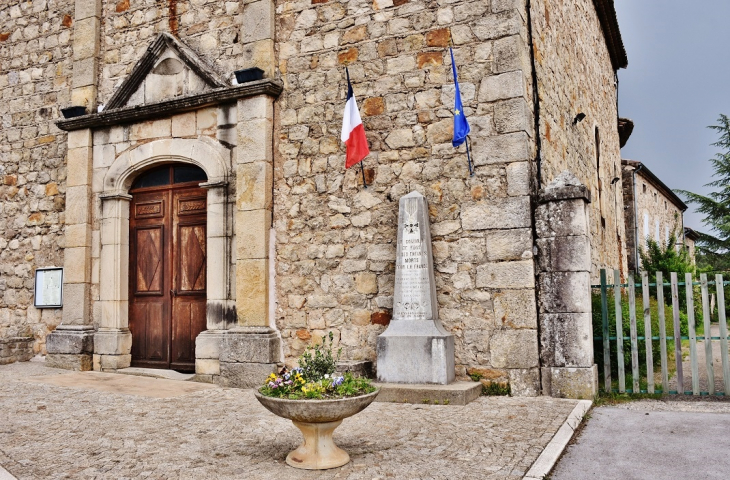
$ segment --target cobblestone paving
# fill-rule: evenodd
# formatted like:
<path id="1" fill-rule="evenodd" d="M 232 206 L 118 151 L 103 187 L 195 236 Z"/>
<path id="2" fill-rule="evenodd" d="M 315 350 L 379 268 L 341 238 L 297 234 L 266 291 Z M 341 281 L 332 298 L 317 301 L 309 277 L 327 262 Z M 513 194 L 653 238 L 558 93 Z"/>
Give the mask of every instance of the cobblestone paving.
<path id="1" fill-rule="evenodd" d="M 0 464 L 19 479 L 81 479 L 321 479 L 513 479 L 522 477 L 577 403 L 573 401 L 543 398 L 482 397 L 468 406 L 438 406 L 375 403 L 356 416 L 345 420 L 335 433 L 335 441 L 351 454 L 352 462 L 341 468 L 320 472 L 296 470 L 284 464 L 287 453 L 300 443 L 300 433 L 289 421 L 275 417 L 258 404 L 250 390 L 218 388 L 162 399 L 63 387 L 25 381 L 26 377 L 68 373 L 29 362 L 0 366 Z"/>

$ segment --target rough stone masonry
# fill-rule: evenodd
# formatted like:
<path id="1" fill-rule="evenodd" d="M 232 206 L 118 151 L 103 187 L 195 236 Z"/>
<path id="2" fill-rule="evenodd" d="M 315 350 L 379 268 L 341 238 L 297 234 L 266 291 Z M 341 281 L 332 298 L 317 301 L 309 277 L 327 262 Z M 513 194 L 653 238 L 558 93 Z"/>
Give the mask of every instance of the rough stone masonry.
<path id="1" fill-rule="evenodd" d="M 67 342 L 58 354 L 73 368 L 117 369 L 132 363 L 128 321 L 128 188 L 133 179 L 152 166 L 174 161 L 196 164 L 217 180 L 206 188 L 217 217 L 209 217 L 209 252 L 222 254 L 208 259 L 208 329 L 197 339 L 196 365 L 200 378 L 242 385 L 281 362 L 291 364 L 307 345 L 332 331 L 347 361 L 375 361 L 376 337 L 384 331 L 392 317 L 398 198 L 415 190 L 428 198 L 438 307 L 442 324 L 455 338 L 455 376 L 475 374 L 488 381 L 510 381 L 514 394 L 535 395 L 542 392 L 533 213 L 538 191 L 563 170 L 570 170 L 594 195 L 588 213 L 592 276 L 602 267 L 619 268 L 625 260 L 620 184 L 609 188 L 613 172 L 620 170 L 614 73 L 627 65 L 611 0 L 579 0 L 568 4 L 518 0 L 441 1 L 407 0 L 317 0 L 233 2 L 182 0 L 170 4 L 121 0 L 33 1 L 0 7 L 0 169 L 3 177 L 0 246 L 0 337 L 34 337 L 34 351 L 45 352 L 46 335 L 64 319 L 64 335 L 96 339 Z M 362 189 L 359 168 L 344 171 L 344 147 L 338 139 L 345 93 L 344 67 L 348 65 L 372 152 L 363 162 L 368 189 Z M 56 310 L 36 310 L 32 305 L 33 271 L 41 266 L 76 266 L 63 288 L 81 299 Z M 451 147 L 453 88 L 447 47 L 452 43 L 459 70 L 464 112 L 470 123 L 475 176 L 469 177 L 464 150 Z M 161 86 L 153 76 L 201 67 L 210 74 L 205 82 L 172 88 L 148 98 L 131 90 L 123 106 L 114 101 L 134 81 Z M 232 84 L 234 69 L 262 67 L 266 86 L 256 92 Z M 85 105 L 91 115 L 87 124 L 60 121 L 59 107 Z M 177 52 L 154 51 L 147 69 L 138 65 L 165 32 L 181 44 Z M 248 340 L 259 347 L 228 352 L 226 348 Z M 224 219 L 225 228 L 211 230 L 213 218 Z M 572 124 L 578 112 L 586 114 L 583 122 Z"/>

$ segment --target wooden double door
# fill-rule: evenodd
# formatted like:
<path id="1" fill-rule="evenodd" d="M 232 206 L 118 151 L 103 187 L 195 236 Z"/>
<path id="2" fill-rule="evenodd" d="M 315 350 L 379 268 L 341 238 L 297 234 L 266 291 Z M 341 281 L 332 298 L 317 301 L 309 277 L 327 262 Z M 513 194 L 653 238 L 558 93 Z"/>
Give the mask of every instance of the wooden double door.
<path id="1" fill-rule="evenodd" d="M 207 198 L 206 191 L 198 187 L 199 181 L 190 181 L 190 170 L 198 167 L 176 167 L 186 173 L 178 175 L 175 167 L 164 167 L 151 172 L 136 182 L 131 189 L 130 230 L 129 328 L 132 334 L 132 366 L 194 371 L 195 361 L 195 339 L 206 327 L 206 244 Z M 192 173 L 194 177 L 205 176 L 202 171 Z"/>

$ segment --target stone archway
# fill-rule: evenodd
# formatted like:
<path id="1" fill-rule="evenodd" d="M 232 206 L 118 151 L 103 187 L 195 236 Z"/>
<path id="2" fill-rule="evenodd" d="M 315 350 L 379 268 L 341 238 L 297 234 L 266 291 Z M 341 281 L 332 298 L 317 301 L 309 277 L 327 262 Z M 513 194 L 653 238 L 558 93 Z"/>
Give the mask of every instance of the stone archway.
<path id="1" fill-rule="evenodd" d="M 131 197 L 128 193 L 134 179 L 142 173 L 156 166 L 172 162 L 194 164 L 203 169 L 209 180 L 199 186 L 206 189 L 208 206 L 206 238 L 209 252 L 206 270 L 208 286 L 206 304 L 206 325 L 208 330 L 225 329 L 228 324 L 235 322 L 235 300 L 230 300 L 230 278 L 229 271 L 232 230 L 231 225 L 232 209 L 228 203 L 228 182 L 231 162 L 229 150 L 216 142 L 205 139 L 164 139 L 143 144 L 120 155 L 110 166 L 103 180 L 103 191 L 101 195 L 101 239 L 100 268 L 104 274 L 100 276 L 99 293 L 101 312 L 99 327 L 94 336 L 94 354 L 98 356 L 100 366 L 104 369 L 126 368 L 130 365 L 132 337 L 128 327 L 129 301 L 128 281 L 129 275 L 129 209 Z"/>

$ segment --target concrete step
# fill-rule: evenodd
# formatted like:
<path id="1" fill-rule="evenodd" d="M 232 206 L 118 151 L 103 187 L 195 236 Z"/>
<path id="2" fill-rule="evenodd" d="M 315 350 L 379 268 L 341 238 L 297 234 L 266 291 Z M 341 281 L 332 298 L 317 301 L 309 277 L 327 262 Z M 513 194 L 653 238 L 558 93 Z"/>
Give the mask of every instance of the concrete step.
<path id="1" fill-rule="evenodd" d="M 114 373 L 129 375 L 148 377 L 182 381 L 191 381 L 195 375 L 194 373 L 189 374 L 181 373 L 173 370 L 157 369 L 145 368 L 129 367 L 122 369 L 117 369 Z"/>
<path id="2" fill-rule="evenodd" d="M 483 385 L 479 382 L 458 381 L 447 385 L 418 384 L 373 383 L 381 388 L 381 392 L 376 398 L 376 402 L 386 402 L 420 404 L 465 405 L 480 397 Z"/>

